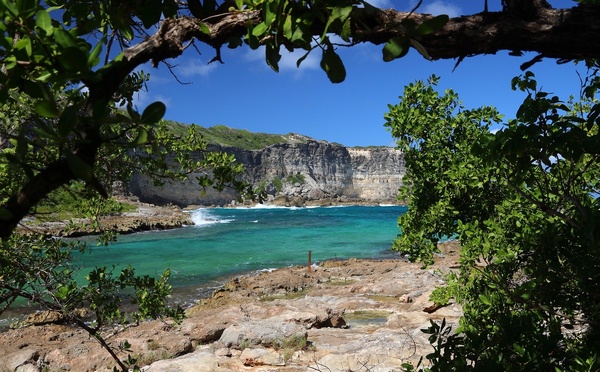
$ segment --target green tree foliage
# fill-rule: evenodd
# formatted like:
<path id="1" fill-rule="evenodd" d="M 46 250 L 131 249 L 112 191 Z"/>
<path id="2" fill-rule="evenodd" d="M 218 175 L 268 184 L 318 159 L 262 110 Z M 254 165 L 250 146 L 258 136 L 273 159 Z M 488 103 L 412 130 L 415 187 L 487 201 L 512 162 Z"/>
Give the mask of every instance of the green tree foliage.
<path id="1" fill-rule="evenodd" d="M 182 54 L 189 42 L 197 40 L 216 50 L 215 61 L 221 61 L 220 49 L 224 44 L 233 49 L 245 43 L 252 49 L 264 46 L 266 63 L 276 71 L 283 50 L 302 49 L 307 53 L 297 61 L 299 66 L 309 53 L 320 53 L 322 68 L 333 83 L 345 80 L 346 71 L 336 48 L 364 42 L 383 44 L 382 55 L 386 62 L 402 57 L 412 48 L 428 59 L 453 58 L 501 50 L 537 50 L 541 57 L 565 58 L 600 57 L 595 43 L 597 8 L 553 10 L 536 0 L 533 11 L 523 15 L 518 11 L 521 0 L 503 1 L 511 11 L 488 17 L 475 16 L 456 18 L 380 10 L 361 0 L 322 1 L 258 0 L 236 0 L 231 2 L 158 0 L 136 1 L 1 0 L 0 5 L 0 120 L 0 297 L 2 308 L 21 296 L 46 308 L 62 312 L 65 319 L 78 322 L 72 304 L 64 298 L 73 298 L 73 304 L 94 308 L 96 324 L 138 316 L 121 316 L 111 298 L 91 296 L 108 287 L 108 293 L 129 288 L 136 296 L 139 317 L 153 317 L 170 312 L 162 306 L 167 287 L 162 280 L 136 279 L 131 270 L 112 277 L 103 267 L 89 274 L 85 285 L 74 284 L 68 266 L 70 248 L 54 241 L 13 236 L 18 224 L 39 203 L 60 188 L 78 182 L 86 184 L 90 210 L 98 210 L 97 201 L 108 196 L 115 182 L 126 180 L 133 170 L 151 174 L 157 183 L 166 178 L 180 178 L 197 171 L 205 172 L 198 177 L 199 187 L 233 187 L 242 192 L 249 190 L 235 179 L 240 170 L 230 155 L 206 152 L 202 159 L 192 159 L 190 151 L 203 151 L 205 144 L 193 126 L 182 138 L 176 138 L 162 119 L 166 109 L 160 101 L 138 111 L 132 104 L 133 93 L 144 87 L 148 75 L 136 71 L 140 65 L 150 62 L 154 65 Z M 124 371 L 132 361 L 122 362 L 110 347 L 103 343 Z M 454 30 L 472 29 L 474 24 L 482 26 L 482 32 L 457 34 Z M 89 332 L 101 342 L 100 329 L 88 328 Z M 486 27 L 505 30 L 510 33 L 484 32 Z M 545 43 L 537 43 L 540 28 L 544 31 Z M 338 35 L 344 43 L 336 44 L 331 35 Z M 587 38 L 571 37 L 578 32 Z M 48 291 L 38 296 L 31 291 Z M 538 21 L 544 27 L 531 27 Z M 156 297 L 147 295 L 145 291 L 156 293 Z M 38 276 L 43 282 L 33 284 Z M 144 298 L 157 299 L 145 303 Z"/>
<path id="2" fill-rule="evenodd" d="M 597 370 L 600 345 L 599 267 L 598 192 L 600 169 L 598 162 L 598 133 L 600 106 L 595 99 L 600 80 L 597 65 L 593 65 L 583 87 L 581 101 L 565 102 L 539 89 L 531 71 L 513 80 L 513 87 L 528 93 L 516 116 L 498 134 L 489 133 L 489 124 L 502 119 L 494 109 L 487 107 L 465 110 L 452 90 L 440 95 L 434 89 L 438 79 L 434 77 L 426 84 L 421 81 L 406 87 L 400 103 L 390 107 L 386 124 L 406 154 L 408 187 L 402 192 L 409 202 L 409 212 L 399 220 L 402 232 L 393 247 L 428 265 L 437 250 L 436 243 L 445 236 L 454 236 L 461 241 L 460 271 L 448 276 L 448 286 L 436 290 L 435 299 L 454 297 L 464 308 L 457 335 L 450 336 L 445 326 L 434 325 L 428 329 L 436 351 L 428 356 L 433 362 L 432 371 L 469 370 L 495 371 L 552 370 Z"/>
<path id="3" fill-rule="evenodd" d="M 14 233 L 17 224 L 38 206 L 48 205 L 66 193 L 72 194 L 79 210 L 99 232 L 104 232 L 96 217 L 111 207 L 109 196 L 114 185 L 127 180 L 135 170 L 150 175 L 156 182 L 187 177 L 192 172 L 201 174 L 198 178 L 200 188 L 213 187 L 220 190 L 228 186 L 251 196 L 251 190 L 236 178 L 242 170 L 231 155 L 205 151 L 206 145 L 196 127 L 190 126 L 184 136 L 174 136 L 163 119 L 165 105 L 157 101 L 138 112 L 132 104 L 133 94 L 143 88 L 148 75 L 122 67 L 119 55 L 112 62 L 100 63 L 101 51 L 113 41 L 121 42 L 131 38 L 132 20 L 140 9 L 133 4 L 48 1 L 7 1 L 0 2 L 0 15 L 4 21 L 0 24 L 0 99 L 3 103 L 0 112 L 0 270 L 0 313 L 20 298 L 40 308 L 60 313 L 62 320 L 85 329 L 112 355 L 121 370 L 128 370 L 135 363 L 131 359 L 121 360 L 118 349 L 114 349 L 102 338 L 105 327 L 118 323 L 126 325 L 143 319 L 170 317 L 176 322 L 182 318 L 181 308 L 168 306 L 166 299 L 172 287 L 167 283 L 169 271 L 157 278 L 136 275 L 131 267 L 115 273 L 105 267 L 99 267 L 88 274 L 83 282 L 77 282 L 70 264 L 72 252 L 86 249 L 86 244 L 30 235 L 24 236 Z M 114 236 L 109 230 L 100 237 L 100 243 L 107 244 Z M 120 78 L 106 77 L 107 71 L 118 71 Z M 143 22 L 132 26 L 138 30 L 148 25 Z M 133 304 L 126 313 L 123 303 Z M 200 158 L 193 158 L 191 153 L 203 153 Z M 84 317 L 81 307 L 89 310 Z"/>

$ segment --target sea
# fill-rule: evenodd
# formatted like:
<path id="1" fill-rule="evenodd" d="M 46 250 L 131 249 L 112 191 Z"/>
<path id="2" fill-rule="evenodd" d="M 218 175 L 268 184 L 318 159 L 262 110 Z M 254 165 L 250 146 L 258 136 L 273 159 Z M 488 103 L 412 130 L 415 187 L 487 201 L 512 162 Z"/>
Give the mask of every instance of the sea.
<path id="1" fill-rule="evenodd" d="M 259 205 L 254 207 L 234 208 L 203 208 L 190 211 L 194 225 L 171 230 L 146 232 L 120 236 L 117 242 L 106 246 L 94 246 L 94 241 L 89 241 L 90 250 L 74 257 L 74 266 L 80 268 L 79 280 L 83 281 L 84 275 L 96 266 L 112 267 L 115 273 L 131 264 L 139 275 L 159 275 L 167 268 L 171 270 L 172 300 L 184 306 L 188 306 L 205 297 L 232 277 L 297 265 L 307 265 L 310 251 L 312 265 L 327 260 L 357 258 L 391 258 L 400 256 L 390 250 L 392 242 L 398 233 L 397 218 L 406 211 L 406 207 L 392 205 L 315 207 L 282 207 Z M 7 314 L 0 321 L 0 326 L 12 314 Z M 13 309 L 12 316 L 24 309 Z"/>

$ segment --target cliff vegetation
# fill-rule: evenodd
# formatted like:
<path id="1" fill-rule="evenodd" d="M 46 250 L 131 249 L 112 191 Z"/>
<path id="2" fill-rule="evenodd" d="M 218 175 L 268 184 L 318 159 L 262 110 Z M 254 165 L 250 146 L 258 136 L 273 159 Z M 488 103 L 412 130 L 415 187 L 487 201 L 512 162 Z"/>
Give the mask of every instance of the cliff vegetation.
<path id="1" fill-rule="evenodd" d="M 216 125 L 211 127 L 195 126 L 198 132 L 208 144 L 213 144 L 223 146 L 234 147 L 247 150 L 259 150 L 271 145 L 283 143 L 305 143 L 312 138 L 292 133 L 282 135 L 278 134 L 257 133 L 246 130 L 231 128 L 224 125 Z M 186 134 L 190 125 L 173 121 L 167 121 L 169 129 L 178 137 Z"/>

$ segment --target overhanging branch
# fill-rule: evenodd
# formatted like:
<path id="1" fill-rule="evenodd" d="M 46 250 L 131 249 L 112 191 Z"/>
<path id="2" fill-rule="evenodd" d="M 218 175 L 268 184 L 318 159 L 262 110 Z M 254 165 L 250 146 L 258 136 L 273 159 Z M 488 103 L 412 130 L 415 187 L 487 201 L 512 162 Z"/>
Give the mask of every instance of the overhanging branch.
<path id="1" fill-rule="evenodd" d="M 355 8 L 352 13 L 352 43 L 364 43 L 382 44 L 397 36 L 410 36 L 424 46 L 432 59 L 457 59 L 484 54 L 494 54 L 503 50 L 514 52 L 527 51 L 537 52 L 540 58 L 575 59 L 600 59 L 600 23 L 600 6 L 582 5 L 569 9 L 537 8 L 535 18 L 516 16 L 514 12 L 493 12 L 453 18 L 438 32 L 423 36 L 404 35 L 401 23 L 411 19 L 417 25 L 433 17 L 431 15 L 384 10 Z M 164 21 L 157 32 L 138 44 L 124 51 L 123 59 L 106 65 L 97 79 L 87 83 L 90 93 L 87 105 L 88 111 L 100 104 L 109 102 L 125 78 L 139 66 L 147 62 L 156 63 L 182 55 L 186 42 L 196 39 L 218 49 L 232 38 L 244 36 L 248 31 L 248 26 L 262 22 L 261 10 L 254 11 L 230 12 L 214 15 L 202 21 L 192 17 L 169 18 Z M 0 226 L 0 238 L 7 238 L 30 207 L 61 184 L 74 179 L 70 170 L 63 168 L 52 174 L 52 180 L 46 179 L 39 183 L 40 177 L 36 177 L 23 187 L 22 191 L 4 206 L 14 217 Z M 80 147 L 76 154 L 91 166 L 95 165 L 97 148 L 103 143 L 97 135 L 100 124 L 90 120 L 82 134 L 88 140 L 86 147 Z M 322 35 L 324 25 L 315 23 L 310 30 L 313 35 Z M 51 175 L 53 164 L 40 174 Z M 209 33 L 202 32 L 201 23 L 207 26 Z M 292 44 L 281 42 L 286 46 Z"/>

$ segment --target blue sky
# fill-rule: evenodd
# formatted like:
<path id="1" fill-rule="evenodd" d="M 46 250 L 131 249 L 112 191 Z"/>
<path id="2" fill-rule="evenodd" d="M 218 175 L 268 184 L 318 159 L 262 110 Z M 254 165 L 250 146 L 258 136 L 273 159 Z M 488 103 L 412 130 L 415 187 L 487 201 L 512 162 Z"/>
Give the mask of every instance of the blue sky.
<path id="1" fill-rule="evenodd" d="M 142 69 L 151 75 L 148 92 L 140 94 L 138 106 L 141 110 L 149 103 L 158 100 L 167 104 L 166 119 L 208 127 L 219 124 L 255 132 L 282 134 L 293 132 L 348 146 L 393 145 L 393 139 L 383 126 L 387 105 L 397 103 L 405 85 L 433 74 L 441 76 L 439 90 L 453 88 L 467 108 L 489 105 L 497 107 L 506 119 L 512 118 L 524 97 L 523 93 L 511 91 L 510 79 L 522 73 L 518 66 L 535 56 L 511 57 L 506 51 L 495 55 L 466 58 L 453 73 L 455 60 L 429 62 L 413 50 L 404 58 L 387 63 L 382 60 L 382 46 L 364 45 L 338 49 L 346 67 L 347 77 L 342 84 L 332 84 L 319 66 L 320 55 L 316 53 L 303 62 L 300 68 L 296 68 L 296 61 L 301 54 L 283 56 L 278 74 L 273 71 L 264 63 L 264 52 L 243 48 L 223 50 L 223 64 L 206 64 L 214 55 L 214 51 L 200 43 L 200 54 L 190 47 L 183 56 L 170 62 L 178 65 L 174 71 L 180 80 L 191 84 L 180 85 L 164 66 L 157 69 L 146 66 Z M 565 99 L 579 92 L 579 81 L 574 64 L 557 65 L 554 60 L 544 60 L 531 68 L 546 91 L 553 92 Z M 472 14 L 483 10 L 483 1 L 422 0 L 421 13 L 460 15 Z M 410 10 L 410 0 L 377 0 L 372 3 L 384 8 Z M 549 1 L 556 8 L 571 7 L 574 2 L 570 0 Z M 500 8 L 500 0 L 489 0 L 491 11 Z"/>

